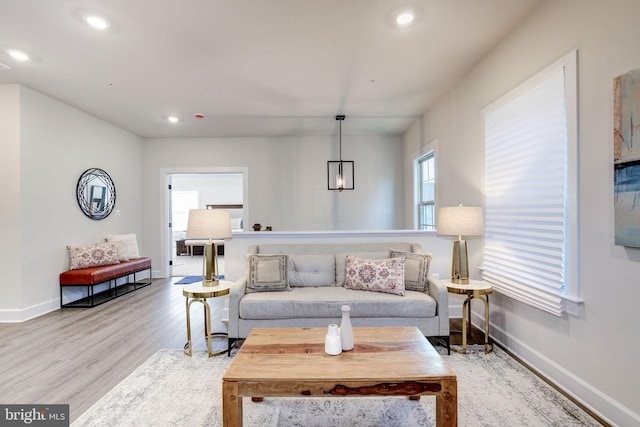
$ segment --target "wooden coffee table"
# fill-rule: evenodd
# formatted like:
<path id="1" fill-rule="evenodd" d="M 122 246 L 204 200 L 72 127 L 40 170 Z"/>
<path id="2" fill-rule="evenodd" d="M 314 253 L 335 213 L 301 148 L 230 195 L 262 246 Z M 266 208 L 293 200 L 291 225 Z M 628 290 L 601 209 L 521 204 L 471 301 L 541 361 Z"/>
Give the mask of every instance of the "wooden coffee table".
<path id="1" fill-rule="evenodd" d="M 436 395 L 436 426 L 457 426 L 457 376 L 416 327 L 367 327 L 353 329 L 355 346 L 353 350 L 332 357 L 324 352 L 324 342 L 327 328 L 257 328 L 252 330 L 223 377 L 223 426 L 242 426 L 242 397 L 288 397 L 391 396 L 405 396 L 415 399 L 422 395 Z"/>

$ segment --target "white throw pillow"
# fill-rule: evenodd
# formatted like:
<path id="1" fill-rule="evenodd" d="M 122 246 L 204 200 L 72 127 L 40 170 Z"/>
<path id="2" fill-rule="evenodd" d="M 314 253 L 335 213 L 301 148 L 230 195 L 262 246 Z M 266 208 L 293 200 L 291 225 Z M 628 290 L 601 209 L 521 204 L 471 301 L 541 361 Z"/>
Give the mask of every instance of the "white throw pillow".
<path id="1" fill-rule="evenodd" d="M 121 234 L 119 235 L 107 235 L 106 238 L 107 242 L 111 242 L 118 241 L 124 243 L 124 252 L 123 256 L 125 256 L 129 259 L 133 259 L 140 258 L 137 242 L 136 234 Z"/>

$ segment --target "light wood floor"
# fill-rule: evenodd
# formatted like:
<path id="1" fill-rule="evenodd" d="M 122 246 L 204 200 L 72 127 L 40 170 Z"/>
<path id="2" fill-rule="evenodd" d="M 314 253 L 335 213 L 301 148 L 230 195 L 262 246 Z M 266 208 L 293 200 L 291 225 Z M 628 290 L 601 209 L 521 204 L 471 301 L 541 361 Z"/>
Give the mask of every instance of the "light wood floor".
<path id="1" fill-rule="evenodd" d="M 0 323 L 0 401 L 4 404 L 69 404 L 71 423 L 159 349 L 182 349 L 186 341 L 185 300 L 182 294 L 182 286 L 171 284 L 180 278 L 154 280 L 153 284 L 99 306 L 88 309 L 62 309 L 26 322 L 18 323 Z M 207 349 L 203 334 L 203 318 L 201 304 L 193 304 L 192 309 L 192 336 L 194 349 Z M 211 300 L 213 331 L 225 330 L 221 321 L 224 305 L 224 297 Z M 460 344 L 461 319 L 451 319 L 451 344 Z M 483 333 L 474 328 L 469 343 L 483 343 Z M 222 338 L 215 343 L 218 348 L 226 348 L 226 339 Z"/>
<path id="2" fill-rule="evenodd" d="M 185 299 L 182 295 L 182 286 L 173 285 L 171 279 L 156 279 L 151 285 L 94 308 L 86 309 L 62 309 L 26 322 L 0 324 L 0 401 L 4 404 L 46 404 L 69 403 L 71 423 L 81 414 L 152 355 L 160 349 L 182 349 L 186 341 Z M 203 334 L 203 318 L 201 304 L 193 304 L 192 309 L 192 338 L 195 349 L 207 349 Z M 212 305 L 212 319 L 221 318 L 224 299 L 219 297 L 217 305 Z M 214 330 L 225 329 L 219 321 L 213 325 Z M 226 348 L 226 339 L 222 338 L 217 344 Z"/>

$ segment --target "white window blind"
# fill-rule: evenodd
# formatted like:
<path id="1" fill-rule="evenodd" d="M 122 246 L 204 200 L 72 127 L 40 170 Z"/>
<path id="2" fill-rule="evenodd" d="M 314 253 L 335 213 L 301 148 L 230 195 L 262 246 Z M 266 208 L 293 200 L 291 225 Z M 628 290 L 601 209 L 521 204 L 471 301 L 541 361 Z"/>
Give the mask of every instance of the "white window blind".
<path id="1" fill-rule="evenodd" d="M 571 200 L 574 179 L 569 176 L 574 171 L 570 164 L 575 160 L 569 155 L 566 68 L 562 65 L 546 70 L 485 109 L 486 166 L 485 237 L 483 268 L 483 279 L 492 284 L 495 290 L 510 297 L 559 316 L 565 312 L 565 298 L 570 262 L 577 256 L 568 254 L 574 224 L 568 224 L 574 204 Z"/>

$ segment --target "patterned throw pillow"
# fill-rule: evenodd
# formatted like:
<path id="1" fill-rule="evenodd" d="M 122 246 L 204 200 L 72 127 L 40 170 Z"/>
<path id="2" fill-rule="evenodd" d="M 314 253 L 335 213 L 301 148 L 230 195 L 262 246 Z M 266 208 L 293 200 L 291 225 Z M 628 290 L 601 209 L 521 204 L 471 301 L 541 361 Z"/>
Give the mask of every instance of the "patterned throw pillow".
<path id="1" fill-rule="evenodd" d="M 117 240 L 113 240 L 110 242 L 104 242 L 96 243 L 96 245 L 103 246 L 105 246 L 114 245 L 116 248 L 118 256 L 118 260 L 121 262 L 129 261 L 127 248 L 126 247 L 124 242 L 122 241 Z"/>
<path id="2" fill-rule="evenodd" d="M 423 254 L 399 251 L 389 249 L 389 258 L 403 257 L 406 258 L 405 265 L 404 277 L 405 289 L 410 290 L 424 292 L 428 291 L 428 279 L 427 279 L 432 258 L 432 254 Z"/>
<path id="3" fill-rule="evenodd" d="M 358 258 L 347 254 L 346 258 L 345 277 L 345 288 L 352 289 L 395 294 L 405 296 L 404 273 L 405 258 L 401 257 L 375 260 Z"/>
<path id="4" fill-rule="evenodd" d="M 249 273 L 249 279 L 247 285 L 246 292 L 284 291 L 290 289 L 287 278 L 287 263 L 288 259 L 287 255 L 261 255 L 254 254 L 248 255 Z"/>
<path id="5" fill-rule="evenodd" d="M 80 247 L 68 246 L 68 250 L 70 259 L 70 270 L 101 266 L 105 265 L 118 264 L 118 254 L 115 245 L 96 245 L 94 246 Z"/>

